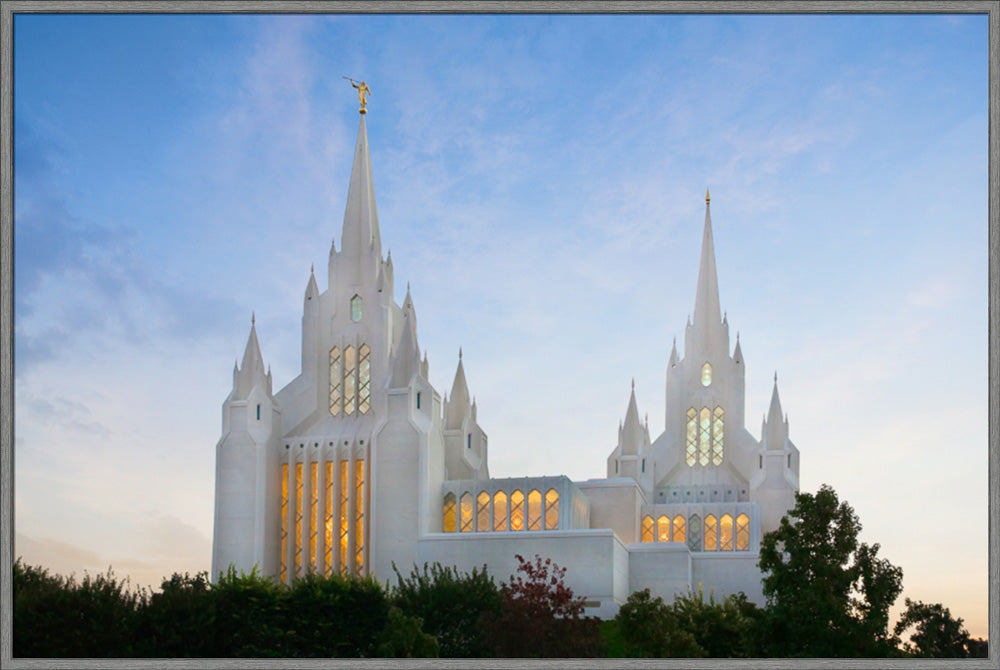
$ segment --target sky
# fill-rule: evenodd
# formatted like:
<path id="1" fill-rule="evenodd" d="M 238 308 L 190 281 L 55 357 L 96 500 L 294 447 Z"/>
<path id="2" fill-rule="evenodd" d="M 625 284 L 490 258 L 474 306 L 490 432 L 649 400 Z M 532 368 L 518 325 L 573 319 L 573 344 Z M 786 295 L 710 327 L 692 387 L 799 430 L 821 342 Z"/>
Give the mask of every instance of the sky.
<path id="1" fill-rule="evenodd" d="M 216 446 L 222 409 L 254 315 L 262 352 L 278 390 L 299 373 L 301 300 L 313 263 L 323 278 L 331 239 L 339 241 L 358 120 L 356 92 L 342 76 L 366 80 L 371 90 L 367 123 L 383 248 L 392 251 L 398 301 L 409 281 L 433 384 L 442 394 L 450 388 L 460 349 L 480 423 L 489 435 L 491 477 L 565 474 L 576 481 L 604 476 L 633 384 L 654 440 L 664 428 L 665 374 L 673 337 L 683 355 L 683 329 L 694 303 L 706 187 L 710 190 L 721 305 L 747 362 L 747 429 L 757 437 L 775 378 L 801 460 L 800 488 L 810 493 L 829 483 L 861 518 L 863 539 L 904 572 L 902 598 L 944 603 L 974 636 L 987 636 L 988 549 L 987 300 L 987 21 L 985 15 L 384 15 L 36 15 L 17 15 L 14 22 L 15 555 L 65 575 L 114 571 L 139 586 L 210 568 Z"/>

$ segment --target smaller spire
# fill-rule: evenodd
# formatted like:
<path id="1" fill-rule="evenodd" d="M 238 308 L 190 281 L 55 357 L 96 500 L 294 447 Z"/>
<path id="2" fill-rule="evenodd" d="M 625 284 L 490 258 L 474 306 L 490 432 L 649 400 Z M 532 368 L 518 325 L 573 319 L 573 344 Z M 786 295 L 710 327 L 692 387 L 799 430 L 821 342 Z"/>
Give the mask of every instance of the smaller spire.
<path id="1" fill-rule="evenodd" d="M 311 263 L 311 267 L 310 271 L 314 276 L 314 263 Z"/>
<path id="2" fill-rule="evenodd" d="M 461 362 L 463 355 L 462 349 L 460 346 L 459 353 L 459 358 Z"/>
<path id="3" fill-rule="evenodd" d="M 255 313 L 256 312 L 252 311 L 252 320 L 251 318 L 252 327 L 255 327 Z"/>
<path id="4" fill-rule="evenodd" d="M 707 206 L 710 202 L 710 193 L 708 188 L 706 188 L 706 199 L 705 197 L 706 204 Z"/>

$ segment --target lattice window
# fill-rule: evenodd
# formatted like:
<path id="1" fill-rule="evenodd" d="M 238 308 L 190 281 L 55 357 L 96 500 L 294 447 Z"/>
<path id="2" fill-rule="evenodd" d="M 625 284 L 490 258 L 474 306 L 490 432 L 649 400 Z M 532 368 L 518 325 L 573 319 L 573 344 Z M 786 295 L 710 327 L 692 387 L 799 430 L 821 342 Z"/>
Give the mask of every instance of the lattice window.
<path id="1" fill-rule="evenodd" d="M 329 405 L 330 413 L 336 417 L 342 412 L 343 388 L 343 362 L 339 347 L 333 347 L 330 351 L 330 382 Z"/>
<path id="2" fill-rule="evenodd" d="M 460 532 L 471 532 L 473 529 L 473 500 L 470 492 L 463 492 L 460 498 Z"/>
<path id="3" fill-rule="evenodd" d="M 670 542 L 670 521 L 668 517 L 662 514 L 657 520 L 657 540 L 661 542 Z"/>
<path id="4" fill-rule="evenodd" d="M 687 542 L 688 546 L 691 551 L 702 551 L 702 546 L 701 542 L 702 528 L 701 520 L 698 514 L 692 514 L 688 520 L 688 535 Z"/>
<path id="5" fill-rule="evenodd" d="M 732 516 L 728 514 L 724 514 L 720 519 L 719 528 L 719 547 L 721 551 L 733 551 L 733 521 Z"/>
<path id="6" fill-rule="evenodd" d="M 748 516 L 744 514 L 739 514 L 736 519 L 736 551 L 749 551 L 749 520 Z"/>
<path id="7" fill-rule="evenodd" d="M 367 414 L 371 405 L 371 390 L 370 379 L 371 373 L 370 350 L 368 344 L 362 344 L 359 349 L 358 378 L 358 396 L 359 410 L 360 414 Z"/>
<path id="8" fill-rule="evenodd" d="M 706 387 L 710 385 L 712 381 L 712 366 L 707 362 L 702 366 L 701 377 L 701 384 Z"/>
<path id="9" fill-rule="evenodd" d="M 516 490 L 511 494 L 510 501 L 511 506 L 510 519 L 511 530 L 516 531 L 520 531 L 524 529 L 525 510 L 524 507 L 524 495 L 520 490 Z"/>
<path id="10" fill-rule="evenodd" d="M 711 413 L 708 407 L 704 407 L 700 410 L 699 449 L 699 464 L 703 466 L 708 465 L 710 461 L 711 421 Z"/>
<path id="11" fill-rule="evenodd" d="M 508 500 L 505 492 L 499 491 L 493 496 L 494 520 L 494 530 L 500 532 L 508 530 L 507 526 L 508 518 Z"/>
<path id="12" fill-rule="evenodd" d="M 348 572 L 349 530 L 350 525 L 349 508 L 349 490 L 348 482 L 349 476 L 347 460 L 340 460 L 340 488 L 339 511 L 340 524 L 339 535 L 339 568 L 341 576 L 346 576 Z"/>
<path id="13" fill-rule="evenodd" d="M 362 458 L 355 461 L 355 507 L 356 511 L 355 518 L 355 558 L 356 574 L 360 575 L 364 574 L 365 528 L 365 462 Z"/>
<path id="14" fill-rule="evenodd" d="M 722 464 L 724 455 L 724 410 L 720 407 L 716 407 L 713 414 L 712 435 L 712 463 L 717 466 Z"/>
<path id="15" fill-rule="evenodd" d="M 303 514 L 305 507 L 303 473 L 303 464 L 300 462 L 295 464 L 295 480 L 294 484 L 295 492 L 295 503 L 296 507 L 295 511 L 294 534 L 294 576 L 299 577 L 302 563 L 302 536 Z"/>
<path id="16" fill-rule="evenodd" d="M 713 515 L 709 515 L 705 517 L 704 545 L 705 551 L 718 551 L 718 523 L 716 517 Z"/>
<path id="17" fill-rule="evenodd" d="M 654 542 L 654 521 L 652 516 L 646 516 L 642 518 L 641 539 L 642 542 Z"/>
<path id="18" fill-rule="evenodd" d="M 533 489 L 529 493 L 527 498 L 528 502 L 528 531 L 534 531 L 541 530 L 542 520 L 541 516 L 542 498 L 541 493 L 537 490 Z"/>
<path id="19" fill-rule="evenodd" d="M 279 578 L 281 582 L 287 582 L 287 562 L 288 540 L 288 463 L 283 463 L 281 467 L 281 489 L 280 512 L 280 567 Z"/>
<path id="20" fill-rule="evenodd" d="M 545 495 L 545 526 L 546 530 L 554 530 L 558 528 L 559 518 L 559 493 L 554 489 L 549 489 Z"/>
<path id="21" fill-rule="evenodd" d="M 332 460 L 325 460 L 324 465 L 324 544 L 325 549 L 324 556 L 325 573 L 328 577 L 332 573 L 333 563 L 333 537 L 334 515 L 334 464 Z"/>
<path id="22" fill-rule="evenodd" d="M 489 504 L 491 499 L 489 494 L 482 490 L 477 497 L 476 524 L 476 530 L 481 532 L 490 531 L 490 515 Z"/>
<path id="23" fill-rule="evenodd" d="M 672 524 L 673 540 L 675 542 L 685 542 L 686 538 L 686 528 L 685 519 L 681 514 L 674 517 Z"/>
<path id="24" fill-rule="evenodd" d="M 310 504 L 309 511 L 310 515 L 309 524 L 309 566 L 310 570 L 315 570 L 318 565 L 319 558 L 318 553 L 319 507 L 318 468 L 317 461 L 310 463 Z"/>
<path id="25" fill-rule="evenodd" d="M 688 466 L 694 466 L 697 461 L 697 443 L 698 431 L 697 422 L 697 413 L 694 408 L 690 408 L 687 412 L 686 457 L 686 462 Z"/>
<path id="26" fill-rule="evenodd" d="M 344 405 L 344 414 L 349 415 L 355 414 L 357 407 L 356 351 L 353 346 L 347 346 L 344 351 L 344 381 L 343 385 Z"/>
<path id="27" fill-rule="evenodd" d="M 444 496 L 443 515 L 443 532 L 451 533 L 456 531 L 456 498 L 454 493 L 450 492 Z"/>

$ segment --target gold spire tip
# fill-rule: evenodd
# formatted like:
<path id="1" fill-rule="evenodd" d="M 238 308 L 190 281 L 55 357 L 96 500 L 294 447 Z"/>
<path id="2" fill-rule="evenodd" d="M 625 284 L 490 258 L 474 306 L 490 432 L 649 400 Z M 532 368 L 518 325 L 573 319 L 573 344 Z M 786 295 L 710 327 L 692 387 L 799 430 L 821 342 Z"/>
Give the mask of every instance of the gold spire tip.
<path id="1" fill-rule="evenodd" d="M 366 114 L 367 97 L 371 92 L 365 81 L 357 82 L 351 78 L 344 75 L 342 78 L 348 80 L 354 88 L 358 90 L 359 100 L 360 105 L 359 112 L 361 115 Z"/>
<path id="2" fill-rule="evenodd" d="M 706 196 L 705 198 L 706 204 L 709 204 L 710 200 L 710 195 L 709 190 L 710 189 L 706 188 Z"/>

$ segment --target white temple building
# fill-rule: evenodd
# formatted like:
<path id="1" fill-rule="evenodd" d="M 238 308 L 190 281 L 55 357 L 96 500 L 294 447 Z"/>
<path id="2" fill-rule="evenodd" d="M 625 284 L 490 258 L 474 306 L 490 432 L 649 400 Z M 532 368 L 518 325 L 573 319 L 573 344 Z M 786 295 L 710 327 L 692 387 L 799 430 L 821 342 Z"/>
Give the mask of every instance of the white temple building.
<path id="1" fill-rule="evenodd" d="M 798 490 L 799 452 L 791 441 L 775 385 L 758 440 L 745 427 L 745 366 L 738 335 L 731 349 L 728 320 L 721 315 L 708 194 L 693 319 L 687 322 L 682 357 L 675 343 L 666 368 L 665 431 L 654 440 L 639 417 L 634 387 L 603 478 L 575 482 L 564 476 L 490 478 L 487 439 L 470 396 L 461 356 L 446 400 L 429 382 L 427 358 L 418 345 L 416 312 L 408 290 L 400 305 L 395 301 L 392 258 L 383 258 L 363 103 L 339 249 L 331 245 L 324 292 L 311 272 L 303 297 L 301 373 L 275 394 L 252 324 L 241 364 L 233 369 L 233 388 L 223 405 L 223 430 L 217 446 L 212 576 L 232 566 L 247 573 L 254 567 L 285 582 L 309 572 L 373 575 L 384 582 L 394 578 L 393 563 L 406 575 L 414 564 L 440 562 L 467 571 L 485 564 L 498 581 L 516 571 L 516 555 L 549 557 L 567 569 L 566 584 L 587 600 L 588 613 L 611 618 L 632 591 L 648 588 L 668 601 L 700 585 L 718 597 L 741 591 L 755 602 L 763 602 L 758 554 L 762 534 L 777 528 Z"/>

